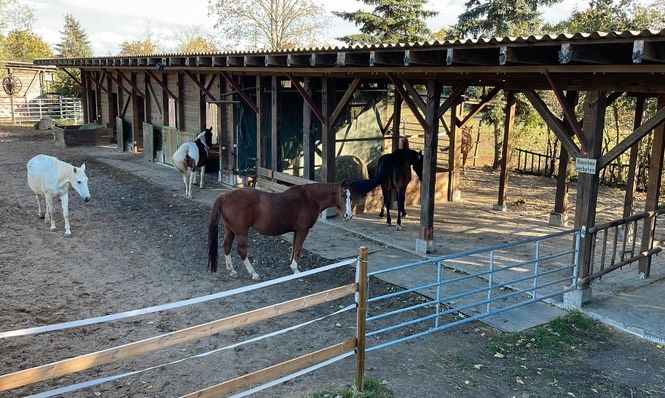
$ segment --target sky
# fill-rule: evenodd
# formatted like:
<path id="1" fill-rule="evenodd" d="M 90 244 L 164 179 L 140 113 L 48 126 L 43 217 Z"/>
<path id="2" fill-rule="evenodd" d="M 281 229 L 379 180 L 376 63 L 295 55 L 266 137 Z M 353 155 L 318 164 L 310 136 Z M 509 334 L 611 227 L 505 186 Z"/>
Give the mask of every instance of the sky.
<path id="1" fill-rule="evenodd" d="M 72 13 L 88 33 L 95 56 L 113 55 L 119 53 L 119 45 L 125 40 L 130 41 L 142 38 L 148 32 L 164 46 L 163 51 L 175 51 L 178 32 L 196 25 L 203 32 L 213 33 L 215 19 L 208 16 L 208 0 L 189 0 L 185 2 L 172 0 L 23 0 L 35 9 L 37 20 L 32 28 L 53 46 L 60 41 L 60 33 L 66 13 Z M 463 12 L 465 0 L 430 0 L 426 8 L 439 12 L 438 16 L 427 20 L 429 27 L 434 31 L 456 22 L 458 15 Z M 341 44 L 333 38 L 357 32 L 356 27 L 352 24 L 330 15 L 324 40 L 333 44 Z M 543 9 L 543 18 L 548 22 L 557 22 L 567 17 L 580 2 L 575 0 L 564 0 L 557 5 Z M 313 0 L 323 4 L 327 13 L 340 10 L 351 11 L 360 9 L 360 2 L 353 0 Z"/>

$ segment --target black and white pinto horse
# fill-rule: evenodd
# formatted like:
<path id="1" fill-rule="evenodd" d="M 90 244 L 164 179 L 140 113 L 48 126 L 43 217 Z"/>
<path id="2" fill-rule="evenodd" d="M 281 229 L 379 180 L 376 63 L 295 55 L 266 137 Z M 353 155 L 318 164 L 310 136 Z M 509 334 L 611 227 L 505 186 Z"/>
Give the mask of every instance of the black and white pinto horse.
<path id="1" fill-rule="evenodd" d="M 197 171 L 200 173 L 200 181 L 199 186 L 202 190 L 204 183 L 205 167 L 209 158 L 209 153 L 208 151 L 212 144 L 212 126 L 197 135 L 196 141 L 183 143 L 173 155 L 172 160 L 173 164 L 181 173 L 185 187 L 185 193 L 188 198 L 192 198 L 191 187 L 192 183 L 195 183 Z M 187 170 L 191 170 L 188 183 L 187 176 Z"/>
<path id="2" fill-rule="evenodd" d="M 368 180 L 360 180 L 354 181 L 351 185 L 351 191 L 356 195 L 364 196 L 379 185 L 381 185 L 384 204 L 387 211 L 387 224 L 391 225 L 390 207 L 392 199 L 391 194 L 392 190 L 396 190 L 398 197 L 397 230 L 401 229 L 401 217 L 406 216 L 405 205 L 406 188 L 411 180 L 411 167 L 415 172 L 420 181 L 422 177 L 423 159 L 422 152 L 417 152 L 407 148 L 403 148 L 392 153 L 383 155 L 379 158 L 376 175 L 372 178 Z M 383 207 L 379 216 L 383 218 Z"/>

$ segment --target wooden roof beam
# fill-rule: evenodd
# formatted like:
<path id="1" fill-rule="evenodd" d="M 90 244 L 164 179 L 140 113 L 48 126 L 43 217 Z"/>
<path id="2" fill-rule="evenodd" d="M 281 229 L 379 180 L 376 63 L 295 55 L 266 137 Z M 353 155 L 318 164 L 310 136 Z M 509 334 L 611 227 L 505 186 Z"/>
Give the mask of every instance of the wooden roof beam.
<path id="1" fill-rule="evenodd" d="M 665 43 L 659 42 L 646 42 L 642 39 L 634 41 L 633 45 L 632 62 L 636 64 L 645 62 L 656 63 L 665 63 Z"/>
<path id="2" fill-rule="evenodd" d="M 512 47 L 504 45 L 499 48 L 499 65 L 541 65 L 556 64 L 558 61 L 558 54 L 559 46 Z"/>
<path id="3" fill-rule="evenodd" d="M 405 79 L 402 79 L 402 82 L 416 105 L 421 111 L 424 115 L 426 111 L 426 104 L 421 95 L 417 91 L 411 83 Z"/>
<path id="4" fill-rule="evenodd" d="M 226 59 L 226 66 L 229 67 L 238 66 L 236 67 L 244 66 L 244 56 L 228 56 Z"/>
<path id="5" fill-rule="evenodd" d="M 220 74 L 224 77 L 227 82 L 231 85 L 245 102 L 254 112 L 258 114 L 259 110 L 255 102 L 251 100 L 251 99 L 247 94 L 239 83 L 227 72 L 221 72 Z"/>
<path id="6" fill-rule="evenodd" d="M 286 58 L 286 65 L 289 67 L 307 67 L 311 66 L 310 61 L 311 56 L 306 54 L 288 54 Z"/>
<path id="7" fill-rule="evenodd" d="M 404 50 L 404 66 L 436 66 L 445 65 L 446 60 L 445 56 L 445 52 L 441 50 L 424 50 L 420 51 L 416 50 Z"/>
<path id="8" fill-rule="evenodd" d="M 119 88 L 123 90 L 129 95 L 131 96 L 132 94 L 132 92 L 124 86 L 122 79 L 116 77 L 111 73 L 108 70 L 107 72 L 107 76 L 118 85 Z"/>
<path id="9" fill-rule="evenodd" d="M 577 63 L 588 64 L 627 64 L 631 61 L 632 47 L 632 43 L 620 44 L 622 43 L 614 43 L 610 45 L 604 44 L 584 44 L 562 43 L 558 57 L 561 64 Z"/>
<path id="10" fill-rule="evenodd" d="M 130 80 L 132 79 L 127 78 L 121 71 L 117 71 L 118 76 L 120 79 L 124 79 L 130 86 L 131 88 L 137 92 L 140 96 L 145 97 L 145 94 Z M 130 95 L 132 94 L 130 91 Z"/>
<path id="11" fill-rule="evenodd" d="M 322 124 L 325 124 L 325 118 L 323 114 L 319 108 L 300 82 L 291 74 L 289 72 L 288 76 L 293 85 L 303 98 L 303 99 L 308 105 L 312 111 Z M 331 121 L 330 126 L 334 123 Z"/>
<path id="12" fill-rule="evenodd" d="M 164 81 L 157 76 L 152 70 L 146 70 L 146 72 L 160 87 L 166 91 L 168 95 L 176 101 L 178 101 L 178 97 L 172 92 L 164 82 Z"/>
<path id="13" fill-rule="evenodd" d="M 369 56 L 369 65 L 372 66 L 378 65 L 383 66 L 404 66 L 404 60 L 405 56 L 403 51 L 370 51 Z"/>
<path id="14" fill-rule="evenodd" d="M 623 141 L 618 144 L 599 159 L 599 169 L 606 167 L 608 165 L 637 142 L 652 131 L 652 130 L 665 121 L 665 107 L 663 107 L 653 116 L 636 129 L 628 136 Z"/>
<path id="15" fill-rule="evenodd" d="M 368 53 L 342 52 L 338 52 L 336 61 L 335 66 L 370 66 L 369 62 L 370 60 L 370 54 Z"/>
<path id="16" fill-rule="evenodd" d="M 465 82 L 460 82 L 454 86 L 449 97 L 444 101 L 438 109 L 437 114 L 437 118 L 441 118 L 447 111 L 451 107 L 457 103 L 463 94 L 469 86 L 469 83 Z"/>
<path id="17" fill-rule="evenodd" d="M 499 48 L 480 48 L 476 49 L 468 48 L 448 48 L 446 55 L 446 65 L 450 66 L 453 65 L 498 65 L 499 57 Z"/>
<path id="18" fill-rule="evenodd" d="M 568 131 L 562 121 L 552 113 L 545 103 L 535 91 L 531 90 L 528 90 L 523 93 L 541 117 L 555 134 L 559 140 L 573 158 L 577 158 L 581 156 L 580 150 L 570 136 Z"/>
<path id="19" fill-rule="evenodd" d="M 245 55 L 243 58 L 243 66 L 266 66 L 265 61 L 265 56 L 259 55 Z"/>
<path id="20" fill-rule="evenodd" d="M 287 56 L 285 55 L 265 55 L 264 60 L 264 65 L 267 66 L 287 66 Z"/>
<path id="21" fill-rule="evenodd" d="M 62 70 L 80 86 L 82 87 L 82 83 L 79 78 L 78 78 L 75 76 L 65 68 L 61 68 L 61 70 Z"/>
<path id="22" fill-rule="evenodd" d="M 361 78 L 355 78 L 348 87 L 341 99 L 331 114 L 329 119 L 329 123 L 332 127 L 337 120 L 341 114 L 341 113 L 346 106 L 348 104 L 360 83 L 361 82 Z"/>
<path id="23" fill-rule="evenodd" d="M 421 125 L 423 129 L 428 130 L 428 124 L 425 118 L 416 104 L 409 94 L 405 90 L 401 79 L 392 73 L 387 74 L 388 77 L 394 85 L 399 94 L 410 109 Z"/>
<path id="24" fill-rule="evenodd" d="M 461 127 L 464 125 L 472 118 L 485 108 L 490 102 L 501 90 L 501 86 L 496 86 L 488 93 L 481 100 L 478 104 L 474 105 L 470 112 L 460 121 L 456 119 L 456 126 Z"/>
<path id="25" fill-rule="evenodd" d="M 310 56 L 310 66 L 315 67 L 331 67 L 336 66 L 337 59 L 338 57 L 337 53 L 322 53 L 318 54 L 313 52 Z"/>
<path id="26" fill-rule="evenodd" d="M 214 102 L 218 102 L 218 99 L 210 93 L 210 92 L 198 78 L 191 71 L 187 70 L 183 71 L 190 79 L 190 80 L 194 82 L 204 94 Z M 214 81 L 215 77 L 214 74 L 211 80 L 211 84 Z"/>
<path id="27" fill-rule="evenodd" d="M 585 153 L 589 143 L 587 143 L 579 123 L 576 118 L 575 114 L 566 100 L 563 92 L 548 72 L 545 76 L 559 103 L 562 108 L 565 120 L 567 121 L 572 131 L 577 137 L 581 145 L 582 152 Z"/>

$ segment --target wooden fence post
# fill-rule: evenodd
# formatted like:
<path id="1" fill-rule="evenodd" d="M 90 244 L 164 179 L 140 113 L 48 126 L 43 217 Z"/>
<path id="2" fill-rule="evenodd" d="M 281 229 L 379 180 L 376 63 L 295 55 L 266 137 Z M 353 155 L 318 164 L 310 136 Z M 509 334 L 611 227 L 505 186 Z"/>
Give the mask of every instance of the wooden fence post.
<path id="1" fill-rule="evenodd" d="M 365 339 L 368 290 L 368 252 L 366 247 L 360 247 L 359 254 L 358 267 L 356 271 L 356 281 L 358 285 L 358 292 L 356 296 L 357 312 L 356 355 L 356 388 L 359 392 L 363 391 L 365 352 Z"/>

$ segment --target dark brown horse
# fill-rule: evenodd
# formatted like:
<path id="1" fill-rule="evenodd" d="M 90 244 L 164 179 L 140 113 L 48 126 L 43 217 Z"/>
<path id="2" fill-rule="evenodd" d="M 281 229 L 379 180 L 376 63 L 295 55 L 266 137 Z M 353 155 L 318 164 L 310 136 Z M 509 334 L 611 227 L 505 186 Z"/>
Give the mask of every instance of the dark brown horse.
<path id="1" fill-rule="evenodd" d="M 294 186 L 281 193 L 271 193 L 249 188 L 242 188 L 222 193 L 216 198 L 211 211 L 208 229 L 208 265 L 210 271 L 216 272 L 218 265 L 218 232 L 220 220 L 224 225 L 225 230 L 224 241 L 224 250 L 226 265 L 231 277 L 237 276 L 230 257 L 233 240 L 237 237 L 237 251 L 252 279 L 258 280 L 259 276 L 255 271 L 247 257 L 248 241 L 248 232 L 250 227 L 264 235 L 275 236 L 294 231 L 292 254 L 290 258 L 290 266 L 294 273 L 298 273 L 298 262 L 305 239 L 322 211 L 335 205 L 346 221 L 352 218 L 350 192 L 346 184 L 342 183 L 321 184 L 321 183 Z"/>
<path id="2" fill-rule="evenodd" d="M 390 154 L 382 155 L 379 159 L 376 174 L 374 177 L 368 180 L 359 180 L 355 181 L 351 184 L 351 188 L 354 193 L 363 196 L 372 190 L 380 184 L 382 189 L 382 193 L 385 207 L 387 211 L 387 224 L 391 225 L 390 207 L 391 205 L 391 193 L 394 189 L 398 195 L 397 229 L 401 229 L 401 217 L 406 215 L 405 204 L 406 189 L 411 179 L 411 168 L 412 166 L 420 181 L 422 177 L 423 157 L 421 152 L 417 152 L 407 148 L 402 148 Z M 383 207 L 379 216 L 383 217 Z"/>

